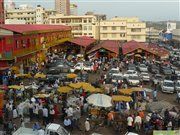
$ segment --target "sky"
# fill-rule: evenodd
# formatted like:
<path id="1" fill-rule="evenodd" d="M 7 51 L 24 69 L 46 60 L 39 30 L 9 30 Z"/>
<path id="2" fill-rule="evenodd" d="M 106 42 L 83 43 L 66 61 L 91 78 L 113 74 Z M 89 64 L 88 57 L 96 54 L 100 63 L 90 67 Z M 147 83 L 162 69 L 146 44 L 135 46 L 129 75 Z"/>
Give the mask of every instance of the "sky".
<path id="1" fill-rule="evenodd" d="M 88 11 L 92 11 L 96 13 L 99 13 L 106 14 L 108 18 L 110 18 L 116 16 L 127 16 L 129 17 L 134 16 L 138 16 L 141 20 L 146 21 L 161 21 L 176 20 L 180 20 L 180 0 L 71 0 L 71 3 L 74 3 L 78 5 L 78 14 L 82 15 Z M 25 4 L 29 4 L 33 6 L 40 5 L 41 5 L 46 8 L 50 9 L 54 9 L 54 1 L 56 0 L 10 0 L 15 2 L 17 4 L 15 5 Z M 6 4 L 9 0 L 5 0 Z"/>

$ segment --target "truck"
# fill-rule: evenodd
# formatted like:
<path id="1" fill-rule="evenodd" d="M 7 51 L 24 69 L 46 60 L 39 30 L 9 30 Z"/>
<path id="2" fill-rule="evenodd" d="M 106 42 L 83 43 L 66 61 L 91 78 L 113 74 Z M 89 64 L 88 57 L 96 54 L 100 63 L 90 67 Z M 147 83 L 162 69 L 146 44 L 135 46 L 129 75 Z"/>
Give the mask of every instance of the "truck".
<path id="1" fill-rule="evenodd" d="M 70 135 L 70 134 L 65 128 L 58 124 L 52 123 L 51 123 L 47 125 L 45 130 L 44 135 Z M 38 131 L 36 130 L 37 131 L 33 131 L 33 129 L 29 128 L 21 127 L 11 135 L 38 135 Z"/>

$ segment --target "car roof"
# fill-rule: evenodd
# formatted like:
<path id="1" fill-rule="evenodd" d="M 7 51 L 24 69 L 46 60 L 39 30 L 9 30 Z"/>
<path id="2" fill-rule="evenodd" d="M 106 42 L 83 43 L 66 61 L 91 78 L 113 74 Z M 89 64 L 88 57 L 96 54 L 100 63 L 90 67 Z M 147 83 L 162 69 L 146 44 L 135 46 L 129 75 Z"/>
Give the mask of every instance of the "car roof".
<path id="1" fill-rule="evenodd" d="M 173 83 L 173 81 L 171 80 L 164 80 L 164 82 L 168 82 Z"/>
<path id="2" fill-rule="evenodd" d="M 59 129 L 60 127 L 60 125 L 58 124 L 53 123 L 48 125 L 47 129 L 55 131 Z"/>

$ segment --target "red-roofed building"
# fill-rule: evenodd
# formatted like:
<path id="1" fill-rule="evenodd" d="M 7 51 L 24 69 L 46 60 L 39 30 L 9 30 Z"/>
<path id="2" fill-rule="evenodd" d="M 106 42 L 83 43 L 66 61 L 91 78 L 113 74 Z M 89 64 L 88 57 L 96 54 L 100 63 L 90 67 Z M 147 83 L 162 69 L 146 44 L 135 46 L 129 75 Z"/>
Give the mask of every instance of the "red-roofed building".
<path id="1" fill-rule="evenodd" d="M 71 28 L 67 26 L 57 25 L 0 25 L 0 67 L 7 67 L 13 64 L 24 65 L 28 65 L 29 61 L 34 61 L 34 59 L 41 61 L 44 59 L 44 55 L 47 50 L 58 46 L 58 45 L 70 40 L 71 38 Z"/>
<path id="2" fill-rule="evenodd" d="M 125 57 L 141 59 L 141 58 L 152 59 L 165 59 L 169 57 L 169 51 L 154 44 L 149 44 L 151 45 L 147 44 L 138 42 L 132 40 L 132 41 L 127 42 L 122 45 L 122 53 L 124 56 Z"/>
<path id="3" fill-rule="evenodd" d="M 111 40 L 107 40 L 103 41 L 99 44 L 95 46 L 90 50 L 86 53 L 90 56 L 94 56 L 99 58 L 100 57 L 105 57 L 109 58 L 118 57 L 119 53 L 120 42 L 119 41 Z"/>

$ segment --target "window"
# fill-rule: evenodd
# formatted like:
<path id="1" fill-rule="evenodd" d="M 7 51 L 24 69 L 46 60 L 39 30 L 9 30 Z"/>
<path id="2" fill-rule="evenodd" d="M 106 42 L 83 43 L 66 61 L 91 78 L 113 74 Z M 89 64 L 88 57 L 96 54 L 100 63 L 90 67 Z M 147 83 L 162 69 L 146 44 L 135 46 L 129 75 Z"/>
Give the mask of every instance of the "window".
<path id="1" fill-rule="evenodd" d="M 89 33 L 89 35 L 92 35 L 92 33 Z"/>
<path id="2" fill-rule="evenodd" d="M 89 23 L 92 23 L 92 21 L 93 20 L 89 19 Z"/>
<path id="3" fill-rule="evenodd" d="M 141 29 L 139 28 L 133 28 L 132 27 L 131 32 L 141 32 Z"/>
<path id="4" fill-rule="evenodd" d="M 92 30 L 92 26 L 89 26 L 89 30 Z"/>
<path id="5" fill-rule="evenodd" d="M 87 30 L 87 26 L 84 26 L 84 30 Z"/>
<path id="6" fill-rule="evenodd" d="M 103 26 L 103 30 L 107 30 L 107 26 Z"/>
<path id="7" fill-rule="evenodd" d="M 125 27 L 121 26 L 120 29 L 121 30 L 125 30 Z"/>
<path id="8" fill-rule="evenodd" d="M 116 34 L 111 34 L 112 39 L 113 38 L 116 38 Z"/>
<path id="9" fill-rule="evenodd" d="M 103 34 L 103 38 L 107 38 L 107 34 Z"/>
<path id="10" fill-rule="evenodd" d="M 20 47 L 20 43 L 17 39 L 16 41 L 16 45 L 14 46 L 18 49 Z"/>
<path id="11" fill-rule="evenodd" d="M 87 35 L 87 33 L 84 33 L 84 35 Z"/>
<path id="12" fill-rule="evenodd" d="M 87 20 L 82 21 L 85 23 L 87 23 Z"/>
<path id="13" fill-rule="evenodd" d="M 125 37 L 125 33 L 120 33 L 120 37 Z"/>
<path id="14" fill-rule="evenodd" d="M 27 44 L 27 40 L 21 40 L 22 47 L 25 48 L 26 48 Z"/>
<path id="15" fill-rule="evenodd" d="M 53 25 L 55 23 L 55 19 L 52 19 L 51 22 Z"/>
<path id="16" fill-rule="evenodd" d="M 116 27 L 114 26 L 112 26 L 112 30 L 116 30 Z"/>

